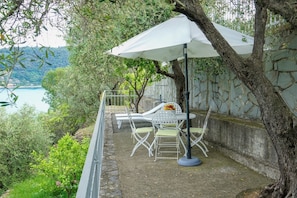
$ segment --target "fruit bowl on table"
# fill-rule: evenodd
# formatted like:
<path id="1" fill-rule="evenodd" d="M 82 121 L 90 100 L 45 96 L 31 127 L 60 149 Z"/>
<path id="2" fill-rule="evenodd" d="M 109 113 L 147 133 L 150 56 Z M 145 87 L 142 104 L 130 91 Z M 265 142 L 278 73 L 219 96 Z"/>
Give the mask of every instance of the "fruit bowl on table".
<path id="1" fill-rule="evenodd" d="M 174 105 L 168 104 L 170 105 L 165 105 L 163 108 L 164 110 L 170 112 L 175 113 L 176 111 Z"/>

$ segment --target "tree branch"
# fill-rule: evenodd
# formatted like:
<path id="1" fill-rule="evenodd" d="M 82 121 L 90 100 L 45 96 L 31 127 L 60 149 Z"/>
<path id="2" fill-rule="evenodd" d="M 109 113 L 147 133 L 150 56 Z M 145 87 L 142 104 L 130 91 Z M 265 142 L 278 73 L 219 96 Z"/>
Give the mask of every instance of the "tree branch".
<path id="1" fill-rule="evenodd" d="M 9 9 L 7 13 L 3 15 L 3 16 L 0 20 L 0 24 L 1 24 L 14 14 L 16 12 L 18 12 L 21 6 L 24 2 L 24 0 L 15 0 L 12 4 L 14 5 Z M 3 9 L 2 6 L 1 9 Z"/>
<path id="2" fill-rule="evenodd" d="M 175 75 L 165 71 L 161 69 L 160 65 L 158 61 L 153 61 L 155 66 L 156 72 L 157 73 L 168 77 L 174 79 L 175 77 Z"/>
<path id="3" fill-rule="evenodd" d="M 257 59 L 261 60 L 263 56 L 263 49 L 265 41 L 265 32 L 267 17 L 267 9 L 264 5 L 257 1 L 255 1 L 256 12 L 255 17 L 255 22 L 254 29 L 255 27 L 254 39 L 254 43 L 252 56 L 256 58 Z"/>
<path id="4" fill-rule="evenodd" d="M 281 15 L 287 22 L 291 24 L 294 28 L 295 30 L 297 27 L 297 4 L 296 0 L 282 0 L 284 1 L 278 0 L 269 0 L 271 1 L 263 0 L 259 0 L 256 2 L 259 2 L 266 6 L 267 6 L 268 9 L 274 13 L 277 14 Z"/>

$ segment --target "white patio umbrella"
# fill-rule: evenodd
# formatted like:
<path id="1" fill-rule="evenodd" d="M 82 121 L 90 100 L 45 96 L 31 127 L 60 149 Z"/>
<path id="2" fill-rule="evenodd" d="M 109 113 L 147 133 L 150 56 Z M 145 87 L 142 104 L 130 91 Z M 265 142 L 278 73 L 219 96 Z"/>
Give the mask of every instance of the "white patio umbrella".
<path id="1" fill-rule="evenodd" d="M 128 58 L 142 58 L 165 62 L 171 61 L 180 58 L 185 58 L 186 98 L 187 128 L 188 148 L 187 157 L 179 160 L 179 164 L 185 166 L 199 165 L 202 162 L 197 158 L 192 158 L 191 153 L 189 119 L 189 103 L 188 80 L 188 69 L 187 58 L 194 58 L 215 57 L 219 55 L 205 36 L 204 34 L 195 23 L 190 21 L 185 15 L 181 14 L 168 20 L 141 33 L 121 44 L 107 51 L 108 54 Z M 242 55 L 251 53 L 253 46 L 253 38 L 249 36 L 217 24 L 213 23 L 215 27 L 230 45 L 237 53 Z"/>
<path id="2" fill-rule="evenodd" d="M 154 60 L 167 62 L 184 56 L 183 49 L 184 51 L 184 44 L 187 44 L 187 50 L 188 58 L 215 57 L 219 55 L 205 36 L 195 23 L 190 21 L 185 15 L 181 14 L 143 32 L 112 49 L 107 51 L 107 53 L 117 56 L 128 58 L 137 58 L 139 57 Z M 215 27 L 238 54 L 247 54 L 251 53 L 253 45 L 253 38 L 249 36 L 217 24 L 213 23 Z"/>

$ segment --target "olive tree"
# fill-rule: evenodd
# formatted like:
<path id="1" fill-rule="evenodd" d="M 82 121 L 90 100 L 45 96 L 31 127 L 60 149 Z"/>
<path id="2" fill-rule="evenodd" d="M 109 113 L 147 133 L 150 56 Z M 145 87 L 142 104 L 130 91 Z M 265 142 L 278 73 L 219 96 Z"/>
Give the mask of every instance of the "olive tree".
<path id="1" fill-rule="evenodd" d="M 292 0 L 286 0 L 282 1 L 276 0 L 260 0 L 254 1 L 256 10 L 255 14 L 254 35 L 254 45 L 252 54 L 246 58 L 239 56 L 230 46 L 215 28 L 205 13 L 203 8 L 198 0 L 176 0 L 174 10 L 184 14 L 198 25 L 220 55 L 226 64 L 245 85 L 249 88 L 256 98 L 260 109 L 262 121 L 273 144 L 278 157 L 278 164 L 280 172 L 280 177 L 275 183 L 268 186 L 261 193 L 262 197 L 297 197 L 297 133 L 296 118 L 287 105 L 279 93 L 265 75 L 263 70 L 264 64 L 263 60 L 265 39 L 265 34 L 268 10 L 281 15 L 291 26 L 292 30 L 296 30 L 297 20 L 297 14 L 296 1 Z"/>
<path id="2" fill-rule="evenodd" d="M 171 7 L 163 1 L 159 0 L 158 1 L 150 0 L 144 1 L 131 0 L 127 1 L 84 1 L 71 9 L 69 16 L 71 16 L 70 30 L 68 36 L 70 55 L 71 74 L 64 78 L 66 83 L 73 85 L 66 88 L 61 94 L 71 92 L 71 101 L 76 107 L 82 103 L 82 97 L 88 95 L 89 100 L 88 105 L 97 111 L 98 107 L 94 105 L 94 100 L 99 100 L 99 96 L 103 90 L 114 90 L 124 86 L 130 90 L 134 90 L 138 96 L 135 106 L 137 109 L 139 101 L 143 95 L 144 90 L 147 84 L 151 82 L 155 77 L 154 66 L 151 61 L 141 60 L 126 60 L 105 54 L 104 52 L 121 43 L 133 36 L 156 24 L 157 24 L 170 17 L 172 13 Z"/>

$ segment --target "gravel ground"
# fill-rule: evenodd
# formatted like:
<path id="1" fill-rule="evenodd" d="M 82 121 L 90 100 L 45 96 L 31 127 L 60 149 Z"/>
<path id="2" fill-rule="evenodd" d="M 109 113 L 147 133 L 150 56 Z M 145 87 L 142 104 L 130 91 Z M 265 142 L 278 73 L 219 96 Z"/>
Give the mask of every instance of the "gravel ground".
<path id="1" fill-rule="evenodd" d="M 192 150 L 192 156 L 197 157 L 202 161 L 202 165 L 191 167 L 185 167 L 178 165 L 177 160 L 162 160 L 154 161 L 154 157 L 148 157 L 148 152 L 144 147 L 140 147 L 136 152 L 132 158 L 130 156 L 133 146 L 130 131 L 123 129 L 118 132 L 113 134 L 113 141 L 115 149 L 115 154 L 114 158 L 117 162 L 119 177 L 119 185 L 121 192 L 121 197 L 128 198 L 150 197 L 173 198 L 187 197 L 212 198 L 230 198 L 235 197 L 240 193 L 248 189 L 253 189 L 265 186 L 274 181 L 261 175 L 223 155 L 219 151 L 209 148 L 209 156 L 205 158 L 201 151 L 196 146 Z M 153 137 L 149 137 L 151 142 Z"/>

